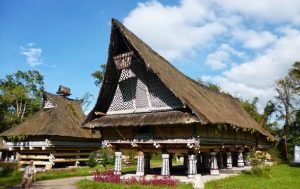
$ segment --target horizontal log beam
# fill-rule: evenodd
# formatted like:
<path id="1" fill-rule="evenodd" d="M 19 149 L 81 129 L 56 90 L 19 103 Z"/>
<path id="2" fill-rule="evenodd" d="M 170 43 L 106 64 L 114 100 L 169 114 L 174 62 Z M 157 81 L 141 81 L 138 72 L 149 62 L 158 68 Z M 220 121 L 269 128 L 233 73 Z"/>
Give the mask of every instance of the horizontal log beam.
<path id="1" fill-rule="evenodd" d="M 87 158 L 77 158 L 73 159 L 63 158 L 57 158 L 52 161 L 56 163 L 69 162 L 83 161 L 87 161 L 89 159 Z"/>

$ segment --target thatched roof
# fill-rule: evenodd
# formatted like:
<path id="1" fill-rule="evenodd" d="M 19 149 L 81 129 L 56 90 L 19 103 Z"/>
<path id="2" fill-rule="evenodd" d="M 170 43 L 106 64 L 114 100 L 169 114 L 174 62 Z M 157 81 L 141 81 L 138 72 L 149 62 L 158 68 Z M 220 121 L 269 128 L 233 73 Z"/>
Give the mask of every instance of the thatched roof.
<path id="1" fill-rule="evenodd" d="M 43 108 L 34 114 L 28 119 L 15 127 L 8 130 L 2 133 L 1 132 L 1 136 L 14 136 L 18 135 L 33 136 L 61 136 L 65 137 L 88 138 L 99 138 L 100 136 L 96 134 L 93 134 L 91 130 L 81 128 L 81 124 L 85 118 L 85 116 L 81 108 L 82 100 L 73 100 L 60 95 L 55 95 L 50 93 L 44 92 L 43 96 L 44 102 L 48 99 L 53 103 L 54 107 L 52 108 Z"/>
<path id="2" fill-rule="evenodd" d="M 104 81 L 99 94 L 97 102 L 93 110 L 89 114 L 83 125 L 85 125 L 95 119 L 105 119 L 106 115 L 101 118 L 95 115 L 95 112 L 101 112 L 105 113 L 108 109 L 113 97 L 118 81 L 120 74 L 120 70 L 117 70 L 113 62 L 113 57 L 121 53 L 132 51 L 144 63 L 148 70 L 154 73 L 181 101 L 185 106 L 191 109 L 192 113 L 198 117 L 203 124 L 225 124 L 237 126 L 242 128 L 253 129 L 274 140 L 274 137 L 258 124 L 240 105 L 238 101 L 234 98 L 232 96 L 210 90 L 200 85 L 196 82 L 179 71 L 165 59 L 157 53 L 146 44 L 117 20 L 113 19 L 109 50 L 109 54 Z"/>
<path id="3" fill-rule="evenodd" d="M 143 126 L 152 125 L 150 126 L 166 125 L 187 124 L 200 122 L 200 121 L 196 116 L 192 114 L 187 112 L 177 111 L 168 111 L 164 112 L 160 112 L 142 113 L 130 114 L 108 115 L 104 116 L 100 118 L 97 118 L 88 123 L 87 122 L 87 127 L 92 127 L 90 128 L 96 127 L 100 125 L 103 127 L 116 126 L 114 127 L 123 126 Z"/>

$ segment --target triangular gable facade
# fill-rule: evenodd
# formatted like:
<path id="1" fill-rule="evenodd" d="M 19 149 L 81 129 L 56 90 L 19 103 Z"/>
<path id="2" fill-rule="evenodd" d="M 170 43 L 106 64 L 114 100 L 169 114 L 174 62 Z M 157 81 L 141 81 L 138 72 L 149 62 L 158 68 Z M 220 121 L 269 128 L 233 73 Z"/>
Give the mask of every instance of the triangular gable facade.
<path id="1" fill-rule="evenodd" d="M 180 100 L 162 83 L 156 75 L 149 71 L 147 71 L 143 63 L 132 54 L 130 65 L 122 69 L 120 65 L 121 72 L 117 87 L 112 101 L 106 114 L 115 114 L 138 113 L 147 112 L 162 111 L 180 109 L 184 108 L 184 107 Z M 122 62 L 115 62 L 117 67 Z"/>

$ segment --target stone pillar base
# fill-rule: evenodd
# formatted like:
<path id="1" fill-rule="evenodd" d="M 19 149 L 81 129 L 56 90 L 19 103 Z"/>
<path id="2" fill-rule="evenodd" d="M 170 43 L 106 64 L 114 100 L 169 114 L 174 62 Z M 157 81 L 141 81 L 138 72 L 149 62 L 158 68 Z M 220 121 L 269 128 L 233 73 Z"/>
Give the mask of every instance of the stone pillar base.
<path id="1" fill-rule="evenodd" d="M 219 175 L 219 170 L 210 170 L 210 174 L 213 175 Z"/>

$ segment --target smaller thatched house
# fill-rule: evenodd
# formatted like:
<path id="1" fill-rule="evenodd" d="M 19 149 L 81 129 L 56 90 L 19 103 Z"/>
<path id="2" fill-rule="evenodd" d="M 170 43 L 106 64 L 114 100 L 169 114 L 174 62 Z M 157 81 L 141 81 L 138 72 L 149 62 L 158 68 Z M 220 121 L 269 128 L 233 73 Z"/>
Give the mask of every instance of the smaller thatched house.
<path id="1" fill-rule="evenodd" d="M 21 164 L 26 164 L 33 159 L 36 165 L 44 165 L 47 167 L 52 167 L 53 165 L 66 164 L 74 165 L 87 160 L 90 153 L 100 147 L 99 137 L 100 138 L 99 132 L 81 128 L 81 124 L 85 117 L 81 108 L 82 100 L 73 100 L 66 97 L 70 95 L 70 91 L 68 88 L 60 86 L 60 88 L 57 95 L 46 92 L 43 93 L 43 108 L 37 112 L 28 119 L 17 126 L 6 131 L 1 134 L 4 139 L 4 144 L 9 150 L 17 153 L 16 158 Z"/>

